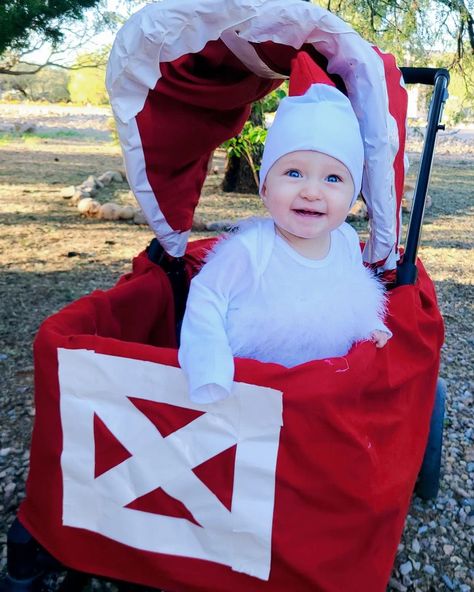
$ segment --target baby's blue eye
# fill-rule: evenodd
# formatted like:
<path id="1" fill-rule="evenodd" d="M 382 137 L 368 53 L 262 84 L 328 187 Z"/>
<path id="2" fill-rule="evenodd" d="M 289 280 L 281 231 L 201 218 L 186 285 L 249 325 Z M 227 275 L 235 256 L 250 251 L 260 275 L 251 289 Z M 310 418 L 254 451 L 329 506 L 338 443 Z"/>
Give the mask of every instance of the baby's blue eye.
<path id="1" fill-rule="evenodd" d="M 338 175 L 333 174 L 326 176 L 326 180 L 331 183 L 336 183 L 342 180 L 341 179 Z"/>
<path id="2" fill-rule="evenodd" d="M 285 174 L 290 177 L 295 178 L 299 178 L 302 176 L 300 172 L 298 170 L 294 169 L 289 169 Z"/>

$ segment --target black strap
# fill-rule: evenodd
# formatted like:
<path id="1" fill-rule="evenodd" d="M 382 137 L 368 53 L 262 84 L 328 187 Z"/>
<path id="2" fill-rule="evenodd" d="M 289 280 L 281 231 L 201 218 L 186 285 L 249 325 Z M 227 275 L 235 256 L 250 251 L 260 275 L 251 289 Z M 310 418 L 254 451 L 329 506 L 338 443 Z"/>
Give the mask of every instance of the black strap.
<path id="1" fill-rule="evenodd" d="M 180 330 L 186 304 L 189 287 L 188 276 L 186 272 L 184 258 L 180 257 L 173 257 L 168 254 L 155 237 L 150 243 L 146 250 L 149 260 L 162 268 L 168 276 L 172 288 L 177 328 L 177 338 L 179 343 Z"/>

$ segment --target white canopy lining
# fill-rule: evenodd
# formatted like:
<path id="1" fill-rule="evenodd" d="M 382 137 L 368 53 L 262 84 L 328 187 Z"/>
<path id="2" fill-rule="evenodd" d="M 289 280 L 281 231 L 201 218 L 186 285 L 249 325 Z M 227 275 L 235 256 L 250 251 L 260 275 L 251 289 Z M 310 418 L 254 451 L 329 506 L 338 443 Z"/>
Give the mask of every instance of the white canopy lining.
<path id="1" fill-rule="evenodd" d="M 270 41 L 298 48 L 307 42 L 328 59 L 328 72 L 340 75 L 344 82 L 360 124 L 365 149 L 366 163 L 362 190 L 368 206 L 371 223 L 371 233 L 363 255 L 369 263 L 384 261 L 384 269 L 394 269 L 397 258 L 397 212 L 393 164 L 399 148 L 397 125 L 390 113 L 383 61 L 374 49 L 340 19 L 322 8 L 297 0 L 227 0 L 224 12 L 221 0 L 165 0 L 147 6 L 131 18 L 119 32 L 112 50 L 107 71 L 107 84 L 122 146 L 129 181 L 150 225 L 164 247 L 171 255 L 182 256 L 190 233 L 177 233 L 167 223 L 147 178 L 143 152 L 135 118 L 143 107 L 150 89 L 154 88 L 161 75 L 159 63 L 172 61 L 186 54 L 199 52 L 210 40 L 221 38 L 236 56 L 250 69 L 261 77 L 282 77 L 269 69 L 260 59 L 251 44 Z"/>

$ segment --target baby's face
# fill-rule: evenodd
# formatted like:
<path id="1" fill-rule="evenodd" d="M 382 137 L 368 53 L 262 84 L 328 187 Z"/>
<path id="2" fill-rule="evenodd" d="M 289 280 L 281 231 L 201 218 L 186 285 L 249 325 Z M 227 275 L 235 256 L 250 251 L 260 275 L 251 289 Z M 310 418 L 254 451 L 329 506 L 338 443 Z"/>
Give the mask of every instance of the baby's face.
<path id="1" fill-rule="evenodd" d="M 304 240 L 313 241 L 315 248 L 327 242 L 331 231 L 343 223 L 348 213 L 354 192 L 354 184 L 350 173 L 346 166 L 335 158 L 316 151 L 297 151 L 287 154 L 276 161 L 269 171 L 262 189 L 262 198 L 277 227 L 288 241 L 298 249 L 296 244 Z"/>

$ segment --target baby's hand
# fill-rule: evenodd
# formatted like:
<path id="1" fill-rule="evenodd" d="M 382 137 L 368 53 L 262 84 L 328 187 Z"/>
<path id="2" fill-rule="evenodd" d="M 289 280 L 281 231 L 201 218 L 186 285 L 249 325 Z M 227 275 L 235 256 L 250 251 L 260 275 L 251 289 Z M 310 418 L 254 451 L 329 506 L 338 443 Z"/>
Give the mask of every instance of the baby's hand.
<path id="1" fill-rule="evenodd" d="M 225 388 L 217 384 L 211 383 L 201 386 L 190 393 L 190 397 L 193 402 L 201 404 L 206 404 L 213 403 L 220 400 L 227 398 L 230 394 Z"/>
<path id="2" fill-rule="evenodd" d="M 381 348 L 385 346 L 390 337 L 390 334 L 384 331 L 378 330 L 374 330 L 371 336 L 371 339 L 375 344 L 377 348 Z"/>

